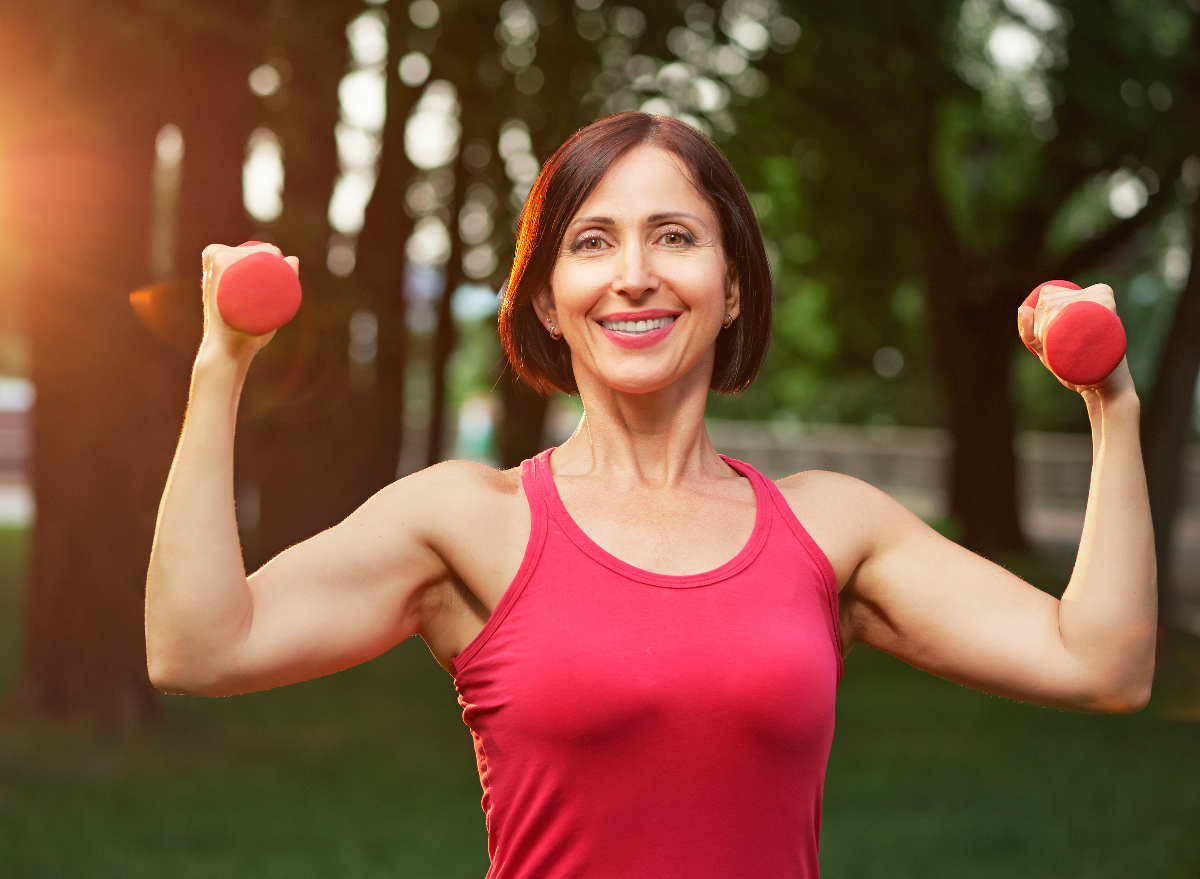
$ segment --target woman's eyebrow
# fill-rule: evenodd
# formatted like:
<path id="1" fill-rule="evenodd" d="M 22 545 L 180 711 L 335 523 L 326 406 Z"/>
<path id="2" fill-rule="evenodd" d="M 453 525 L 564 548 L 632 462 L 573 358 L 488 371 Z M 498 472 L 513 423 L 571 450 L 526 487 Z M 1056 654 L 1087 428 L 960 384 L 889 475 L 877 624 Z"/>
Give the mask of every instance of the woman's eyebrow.
<path id="1" fill-rule="evenodd" d="M 704 223 L 703 218 L 684 211 L 671 211 L 653 214 L 647 218 L 647 222 L 653 223 L 676 218 L 684 217 L 692 219 L 698 222 Z M 616 221 L 611 217 L 601 216 L 576 217 L 570 225 L 593 223 L 603 225 L 613 225 Z"/>
<path id="2" fill-rule="evenodd" d="M 674 211 L 670 212 L 654 214 L 647 218 L 647 222 L 657 222 L 670 219 L 684 217 L 694 220 L 703 224 L 704 220 L 700 217 L 683 211 Z"/>

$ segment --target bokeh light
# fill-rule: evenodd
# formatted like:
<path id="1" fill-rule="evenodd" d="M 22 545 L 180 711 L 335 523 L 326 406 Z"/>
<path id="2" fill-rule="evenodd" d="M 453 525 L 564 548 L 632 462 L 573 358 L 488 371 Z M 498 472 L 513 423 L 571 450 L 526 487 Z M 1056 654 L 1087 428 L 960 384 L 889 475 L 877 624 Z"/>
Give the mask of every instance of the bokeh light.
<path id="1" fill-rule="evenodd" d="M 428 84 L 405 128 L 405 150 L 410 160 L 418 169 L 429 170 L 447 165 L 456 156 L 460 127 L 458 118 L 459 110 L 455 87 L 445 80 L 436 80 Z"/>
<path id="2" fill-rule="evenodd" d="M 271 223 L 279 217 L 283 208 L 284 169 L 282 148 L 278 137 L 270 129 L 263 127 L 252 132 L 247 144 L 246 158 L 243 167 L 243 197 L 245 209 L 259 223 Z"/>

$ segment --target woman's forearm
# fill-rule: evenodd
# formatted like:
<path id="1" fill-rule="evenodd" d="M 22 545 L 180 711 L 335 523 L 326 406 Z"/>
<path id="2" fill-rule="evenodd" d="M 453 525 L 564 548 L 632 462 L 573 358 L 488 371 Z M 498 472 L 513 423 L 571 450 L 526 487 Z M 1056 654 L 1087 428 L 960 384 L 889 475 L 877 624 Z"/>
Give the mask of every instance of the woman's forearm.
<path id="1" fill-rule="evenodd" d="M 1084 391 L 1092 424 L 1094 453 L 1088 502 L 1081 542 L 1072 577 L 1059 605 L 1059 628 L 1064 645 L 1094 685 L 1099 710 L 1137 710 L 1148 700 L 1153 676 L 1157 610 L 1157 578 L 1153 531 L 1139 439 L 1140 404 L 1124 366 L 1122 376 L 1111 379 L 1102 389 Z"/>
<path id="2" fill-rule="evenodd" d="M 233 479 L 234 435 L 238 402 L 250 359 L 249 352 L 238 355 L 206 341 L 194 364 L 186 419 L 160 507 L 147 578 L 146 601 L 147 654 L 150 677 L 157 687 L 170 691 L 201 691 L 220 671 L 221 665 L 248 630 L 253 607 L 245 573 L 235 515 Z"/>

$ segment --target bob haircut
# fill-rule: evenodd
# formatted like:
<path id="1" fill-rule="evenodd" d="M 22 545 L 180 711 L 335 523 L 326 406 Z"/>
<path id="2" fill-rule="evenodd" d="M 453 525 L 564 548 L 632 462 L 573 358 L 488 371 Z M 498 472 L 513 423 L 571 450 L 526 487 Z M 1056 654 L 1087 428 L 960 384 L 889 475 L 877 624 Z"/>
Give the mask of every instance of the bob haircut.
<path id="1" fill-rule="evenodd" d="M 764 362 L 772 329 L 772 281 L 764 244 L 745 189 L 722 153 L 705 135 L 678 119 L 631 111 L 605 117 L 576 132 L 547 162 L 532 188 L 520 217 L 514 260 L 499 311 L 498 326 L 503 347 L 516 374 L 539 393 L 548 394 L 555 390 L 578 394 L 569 348 L 563 340 L 554 340 L 538 318 L 531 302 L 536 294 L 549 288 L 552 272 L 569 224 L 612 166 L 633 149 L 646 144 L 671 152 L 683 163 L 696 189 L 718 216 L 725 259 L 739 286 L 740 317 L 717 337 L 711 388 L 724 394 L 742 390 L 754 380 Z"/>

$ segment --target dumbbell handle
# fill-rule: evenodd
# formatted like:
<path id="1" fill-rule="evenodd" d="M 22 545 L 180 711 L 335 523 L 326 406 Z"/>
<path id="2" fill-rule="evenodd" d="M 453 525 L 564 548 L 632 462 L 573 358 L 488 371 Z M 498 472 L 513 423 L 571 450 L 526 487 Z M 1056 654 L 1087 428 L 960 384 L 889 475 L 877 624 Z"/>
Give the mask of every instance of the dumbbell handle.
<path id="1" fill-rule="evenodd" d="M 1071 384 L 1089 386 L 1100 383 L 1113 371 L 1126 355 L 1126 337 L 1119 316 L 1098 303 L 1083 300 L 1068 303 L 1059 311 L 1045 331 L 1042 342 L 1048 365 L 1057 376 Z M 1079 290 L 1079 286 L 1068 281 L 1056 280 L 1039 284 L 1022 303 L 1036 309 L 1043 287 L 1050 286 Z"/>

